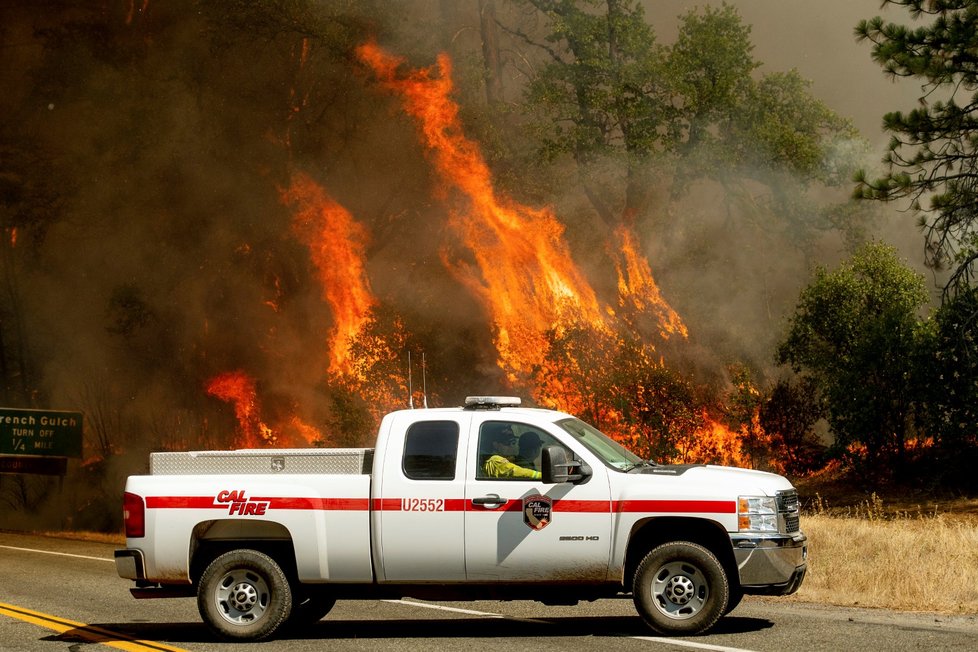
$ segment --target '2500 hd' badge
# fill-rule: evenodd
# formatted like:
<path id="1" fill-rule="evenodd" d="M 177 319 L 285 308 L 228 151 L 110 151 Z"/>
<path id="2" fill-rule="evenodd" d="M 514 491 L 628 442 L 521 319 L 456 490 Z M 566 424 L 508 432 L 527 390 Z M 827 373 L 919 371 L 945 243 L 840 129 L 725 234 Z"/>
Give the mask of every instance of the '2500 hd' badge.
<path id="1" fill-rule="evenodd" d="M 523 508 L 524 522 L 532 529 L 538 531 L 546 527 L 550 522 L 552 518 L 552 499 L 546 496 L 540 495 L 524 496 L 523 503 Z"/>

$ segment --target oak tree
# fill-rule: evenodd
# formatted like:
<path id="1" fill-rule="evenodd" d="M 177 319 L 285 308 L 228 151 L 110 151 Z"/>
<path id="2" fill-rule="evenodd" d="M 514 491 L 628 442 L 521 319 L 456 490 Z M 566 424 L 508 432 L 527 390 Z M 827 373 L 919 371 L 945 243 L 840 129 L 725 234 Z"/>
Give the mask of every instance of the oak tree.
<path id="1" fill-rule="evenodd" d="M 808 378 L 825 403 L 827 420 L 834 435 L 836 453 L 877 481 L 886 479 L 892 468 L 898 478 L 903 468 L 907 439 L 911 429 L 918 383 L 915 359 L 920 345 L 921 323 L 917 313 L 927 300 L 922 277 L 898 261 L 894 248 L 879 244 L 868 244 L 833 272 L 819 267 L 811 284 L 803 290 L 787 331 L 778 348 L 777 359 Z"/>

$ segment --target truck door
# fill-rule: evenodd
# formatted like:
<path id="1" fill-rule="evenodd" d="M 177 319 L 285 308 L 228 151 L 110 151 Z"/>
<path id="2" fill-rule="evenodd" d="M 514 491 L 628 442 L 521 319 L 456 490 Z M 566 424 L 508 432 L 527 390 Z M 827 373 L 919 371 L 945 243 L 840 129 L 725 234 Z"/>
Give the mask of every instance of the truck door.
<path id="1" fill-rule="evenodd" d="M 435 419 L 410 422 L 406 427 L 392 426 L 384 453 L 386 457 L 373 503 L 376 540 L 378 544 L 375 560 L 379 581 L 396 582 L 425 581 L 464 581 L 464 490 L 465 456 L 469 415 L 440 415 Z"/>
<path id="2" fill-rule="evenodd" d="M 606 467 L 594 468 L 592 477 L 585 483 L 544 485 L 539 477 L 526 477 L 524 472 L 506 467 L 501 458 L 516 461 L 521 468 L 540 468 L 539 446 L 534 456 L 525 444 L 540 440 L 541 447 L 561 443 L 543 428 L 515 421 L 498 420 L 472 424 L 479 434 L 472 433 L 472 441 L 478 440 L 478 450 L 470 451 L 466 473 L 465 550 L 466 577 L 470 581 L 559 581 L 602 582 L 608 580 L 611 545 L 611 502 Z"/>

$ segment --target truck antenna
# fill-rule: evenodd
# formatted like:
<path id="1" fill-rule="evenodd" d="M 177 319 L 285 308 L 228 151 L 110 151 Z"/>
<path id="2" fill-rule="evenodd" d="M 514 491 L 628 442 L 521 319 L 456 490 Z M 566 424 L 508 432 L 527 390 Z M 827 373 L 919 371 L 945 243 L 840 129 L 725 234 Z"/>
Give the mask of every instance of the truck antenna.
<path id="1" fill-rule="evenodd" d="M 414 409 L 413 392 L 412 380 L 411 357 L 411 353 L 409 349 L 408 354 L 408 390 L 409 396 L 408 405 L 409 409 Z"/>
<path id="2" fill-rule="evenodd" d="M 428 408 L 426 390 L 426 369 L 425 354 L 422 350 L 422 390 L 423 406 L 426 410 Z"/>

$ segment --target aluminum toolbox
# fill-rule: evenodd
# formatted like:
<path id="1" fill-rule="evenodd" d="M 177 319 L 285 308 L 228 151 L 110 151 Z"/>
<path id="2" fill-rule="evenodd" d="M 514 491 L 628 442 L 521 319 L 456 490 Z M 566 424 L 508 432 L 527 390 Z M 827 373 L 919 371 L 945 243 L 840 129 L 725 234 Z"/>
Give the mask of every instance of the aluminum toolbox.
<path id="1" fill-rule="evenodd" d="M 157 452 L 150 454 L 150 474 L 155 475 L 257 474 L 279 473 L 284 474 L 322 474 L 349 475 L 370 474 L 374 449 L 311 448 L 307 449 L 280 449 L 270 450 L 252 449 L 224 451 Z"/>

